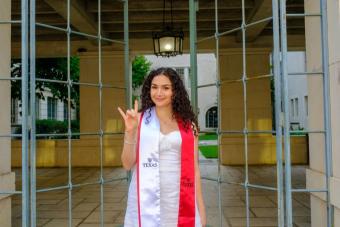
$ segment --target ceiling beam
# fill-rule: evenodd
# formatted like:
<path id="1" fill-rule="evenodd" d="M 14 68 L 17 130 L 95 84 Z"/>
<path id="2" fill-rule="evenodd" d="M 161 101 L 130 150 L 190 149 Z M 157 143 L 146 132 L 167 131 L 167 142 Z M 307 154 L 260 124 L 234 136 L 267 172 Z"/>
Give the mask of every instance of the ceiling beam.
<path id="1" fill-rule="evenodd" d="M 129 23 L 150 23 L 157 22 L 162 23 L 163 19 L 162 13 L 153 12 L 155 13 L 141 11 L 139 12 L 129 12 Z M 239 21 L 241 17 L 241 10 L 224 10 L 219 12 L 219 20 L 226 20 Z M 115 13 L 102 13 L 102 23 L 123 23 L 123 12 L 117 12 Z M 214 11 L 210 10 L 202 10 L 197 13 L 197 24 L 201 21 L 214 21 L 215 19 Z M 180 11 L 173 11 L 173 22 L 185 22 L 189 23 L 189 13 L 185 13 Z M 166 22 L 170 22 L 169 16 L 167 14 Z"/>
<path id="2" fill-rule="evenodd" d="M 251 12 L 250 13 L 246 21 L 247 24 L 253 23 L 271 16 L 272 14 L 272 1 L 270 0 L 255 0 L 255 5 Z M 255 40 L 270 22 L 270 20 L 263 22 L 253 25 L 252 26 L 247 28 L 246 33 L 246 37 L 245 37 L 247 42 L 251 42 Z M 242 31 L 237 32 L 237 41 L 242 41 Z"/>
<path id="3" fill-rule="evenodd" d="M 79 31 L 85 33 L 93 35 L 97 35 L 98 33 L 98 26 L 95 20 L 90 14 L 85 11 L 85 7 L 81 1 L 77 0 L 72 0 L 70 4 L 72 4 L 70 6 L 71 22 L 70 20 L 71 25 Z M 67 1 L 55 0 L 44 0 L 47 4 L 51 6 L 54 10 L 66 20 L 67 20 Z M 107 37 L 106 34 L 102 34 L 102 35 Z"/>
<path id="4" fill-rule="evenodd" d="M 146 1 L 134 0 L 129 0 L 129 12 L 140 11 L 148 12 L 149 11 L 157 11 L 162 14 L 163 8 L 163 1 L 159 0 L 150 0 Z M 123 8 L 123 4 L 118 1 L 107 0 L 103 0 L 101 8 L 102 8 L 102 12 L 121 12 Z M 243 6 L 240 0 L 229 0 L 227 1 L 220 1 L 218 7 L 220 9 L 239 9 Z M 173 6 L 173 10 L 184 11 L 189 11 L 189 5 L 188 1 L 174 1 Z M 199 0 L 199 10 L 203 10 L 208 9 L 213 10 L 215 9 L 215 5 L 214 1 L 208 0 Z M 86 8 L 88 12 L 94 13 L 98 11 L 97 1 L 87 0 L 86 4 Z M 245 0 L 245 8 L 253 8 L 253 1 L 249 0 Z M 171 4 L 167 3 L 165 8 L 169 9 Z"/>

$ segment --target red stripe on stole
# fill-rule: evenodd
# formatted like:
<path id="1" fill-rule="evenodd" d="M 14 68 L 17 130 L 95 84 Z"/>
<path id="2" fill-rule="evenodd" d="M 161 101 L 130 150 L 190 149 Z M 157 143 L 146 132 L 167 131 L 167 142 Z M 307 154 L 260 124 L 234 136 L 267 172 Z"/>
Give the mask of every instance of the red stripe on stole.
<path id="1" fill-rule="evenodd" d="M 138 215 L 138 223 L 139 227 L 142 227 L 141 222 L 140 205 L 140 192 L 139 175 L 139 155 L 140 147 L 139 149 L 140 139 L 140 135 L 141 125 L 144 113 L 144 111 L 141 115 L 138 127 L 137 134 L 138 132 L 137 136 L 138 140 L 137 141 L 136 159 L 137 167 L 137 197 Z"/>
<path id="2" fill-rule="evenodd" d="M 185 130 L 183 121 L 179 121 L 178 124 L 180 131 L 182 140 L 181 149 L 181 166 L 180 189 L 179 207 L 178 218 L 178 227 L 195 227 L 195 178 L 194 155 L 194 136 L 192 130 Z"/>

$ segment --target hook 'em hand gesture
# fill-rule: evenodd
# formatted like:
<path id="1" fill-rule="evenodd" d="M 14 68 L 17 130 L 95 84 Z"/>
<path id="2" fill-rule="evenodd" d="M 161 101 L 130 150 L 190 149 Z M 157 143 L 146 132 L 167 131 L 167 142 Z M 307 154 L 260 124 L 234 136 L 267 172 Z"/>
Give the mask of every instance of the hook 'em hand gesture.
<path id="1" fill-rule="evenodd" d="M 119 107 L 118 106 L 118 111 L 119 111 L 124 121 L 125 125 L 125 132 L 136 132 L 138 125 L 138 118 L 139 114 L 138 113 L 138 102 L 139 101 L 135 100 L 134 105 L 134 109 L 128 109 L 125 114 L 122 109 Z"/>

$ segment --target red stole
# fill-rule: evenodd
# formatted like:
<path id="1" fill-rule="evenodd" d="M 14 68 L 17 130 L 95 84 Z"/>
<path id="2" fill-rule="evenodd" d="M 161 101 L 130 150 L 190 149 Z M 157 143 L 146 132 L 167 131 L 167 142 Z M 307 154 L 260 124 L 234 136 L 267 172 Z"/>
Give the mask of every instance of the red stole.
<path id="1" fill-rule="evenodd" d="M 178 218 L 178 227 L 195 227 L 195 175 L 194 144 L 194 135 L 191 129 L 191 124 L 188 129 L 184 129 L 184 122 L 179 119 L 178 124 L 182 140 L 181 147 L 181 162 L 180 185 L 179 205 Z M 137 168 L 136 167 L 137 175 L 137 189 L 138 211 L 138 227 L 152 227 L 150 226 L 145 226 L 146 223 L 152 223 L 152 225 L 156 226 L 155 222 L 151 222 L 148 220 L 146 220 L 150 218 L 150 212 L 146 215 L 143 214 L 143 207 L 145 207 L 143 203 L 144 199 L 141 199 L 142 188 L 144 187 L 140 184 L 146 183 L 148 182 L 144 182 L 139 178 L 143 178 L 143 175 L 140 175 L 142 166 L 140 162 L 141 162 L 141 151 L 140 147 L 141 141 L 140 142 L 141 134 L 145 131 L 150 133 L 150 128 L 147 130 L 143 129 L 143 127 L 149 127 L 145 123 L 145 116 L 142 112 L 138 128 L 137 143 L 137 154 L 136 158 Z M 157 117 L 150 117 L 151 121 L 157 121 L 156 125 L 159 124 Z M 152 130 L 159 134 L 159 125 Z M 159 218 L 159 211 L 157 210 L 155 213 L 155 219 Z M 156 115 L 153 108 L 152 114 Z M 156 182 L 159 182 L 159 179 L 155 179 Z M 158 167 L 155 171 L 160 171 Z M 158 204 L 159 201 L 155 202 Z"/>

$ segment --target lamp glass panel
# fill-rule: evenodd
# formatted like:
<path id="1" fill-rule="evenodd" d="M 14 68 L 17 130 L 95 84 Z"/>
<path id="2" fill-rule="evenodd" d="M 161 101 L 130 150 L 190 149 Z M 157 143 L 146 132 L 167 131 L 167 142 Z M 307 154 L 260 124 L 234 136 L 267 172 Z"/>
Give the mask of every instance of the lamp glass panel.
<path id="1" fill-rule="evenodd" d="M 159 51 L 159 39 L 154 39 L 154 48 L 156 53 L 160 52 Z"/>
<path id="2" fill-rule="evenodd" d="M 167 52 L 172 51 L 170 52 L 174 51 L 174 49 L 175 37 L 163 37 L 159 39 L 160 45 L 160 52 Z"/>
<path id="3" fill-rule="evenodd" d="M 178 37 L 176 37 L 176 43 L 175 41 L 176 47 L 175 49 L 178 53 L 180 50 L 180 38 Z"/>

